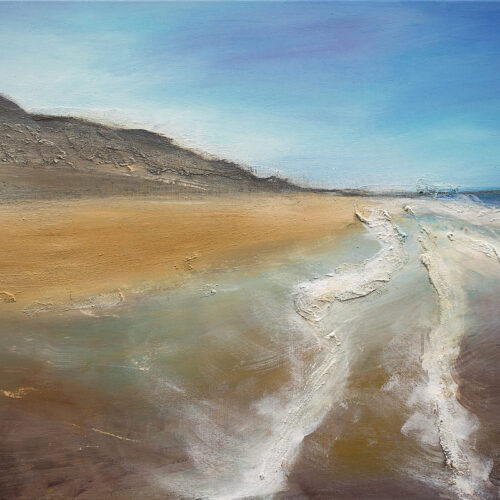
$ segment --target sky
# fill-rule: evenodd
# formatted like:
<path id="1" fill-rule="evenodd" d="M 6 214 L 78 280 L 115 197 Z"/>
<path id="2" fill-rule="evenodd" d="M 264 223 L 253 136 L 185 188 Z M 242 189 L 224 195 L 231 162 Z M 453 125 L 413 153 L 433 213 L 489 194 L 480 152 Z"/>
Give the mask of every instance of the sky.
<path id="1" fill-rule="evenodd" d="M 422 184 L 467 188 L 500 188 L 500 3 L 355 2 L 157 3 L 0 2 L 0 91 L 29 110 L 83 116 L 118 125 L 146 127 L 174 138 L 180 144 L 251 166 L 261 175 L 277 174 L 305 184 L 322 187 L 415 188 Z"/>

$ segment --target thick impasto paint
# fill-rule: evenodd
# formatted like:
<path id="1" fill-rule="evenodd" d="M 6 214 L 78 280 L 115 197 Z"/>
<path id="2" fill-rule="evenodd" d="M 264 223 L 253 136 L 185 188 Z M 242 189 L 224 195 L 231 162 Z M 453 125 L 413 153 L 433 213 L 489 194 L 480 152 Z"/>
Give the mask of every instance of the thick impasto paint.
<path id="1" fill-rule="evenodd" d="M 476 2 L 37 2 L 0 2 L 0 498 L 293 499 L 415 498 L 496 499 L 500 493 L 499 292 L 500 4 Z"/>

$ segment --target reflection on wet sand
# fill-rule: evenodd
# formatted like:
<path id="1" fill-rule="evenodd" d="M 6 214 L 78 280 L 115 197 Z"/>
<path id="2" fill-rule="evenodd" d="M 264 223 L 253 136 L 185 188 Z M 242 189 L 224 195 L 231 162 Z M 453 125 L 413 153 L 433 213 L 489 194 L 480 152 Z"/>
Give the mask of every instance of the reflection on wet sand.
<path id="1" fill-rule="evenodd" d="M 488 287 L 491 291 L 485 294 L 480 292 L 475 295 L 471 306 L 475 313 L 469 326 L 470 333 L 464 340 L 461 347 L 460 353 L 454 368 L 454 375 L 459 386 L 459 400 L 461 404 L 473 412 L 478 417 L 480 424 L 480 430 L 477 436 L 476 447 L 482 455 L 492 460 L 492 466 L 490 474 L 490 480 L 497 489 L 500 485 L 500 456 L 498 438 L 500 431 L 500 424 L 498 418 L 500 411 L 500 394 L 498 389 L 500 378 L 499 347 L 498 300 L 498 282 L 491 282 Z M 484 284 L 476 281 L 475 285 L 477 290 L 485 289 Z"/>

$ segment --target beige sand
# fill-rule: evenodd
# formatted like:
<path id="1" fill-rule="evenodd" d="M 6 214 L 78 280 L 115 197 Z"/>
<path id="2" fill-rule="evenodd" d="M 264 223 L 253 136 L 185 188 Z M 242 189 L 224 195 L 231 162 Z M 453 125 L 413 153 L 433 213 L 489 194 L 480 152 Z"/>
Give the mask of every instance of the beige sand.
<path id="1" fill-rule="evenodd" d="M 0 305 L 2 309 L 18 307 L 35 300 L 50 299 L 64 300 L 70 296 L 83 296 L 135 285 L 148 280 L 159 281 L 200 270 L 235 265 L 253 265 L 284 249 L 299 249 L 321 241 L 355 223 L 353 216 L 354 205 L 360 199 L 327 195 L 302 194 L 284 195 L 259 195 L 254 194 L 222 198 L 205 198 L 197 200 L 161 200 L 121 198 L 27 202 L 0 205 Z"/>

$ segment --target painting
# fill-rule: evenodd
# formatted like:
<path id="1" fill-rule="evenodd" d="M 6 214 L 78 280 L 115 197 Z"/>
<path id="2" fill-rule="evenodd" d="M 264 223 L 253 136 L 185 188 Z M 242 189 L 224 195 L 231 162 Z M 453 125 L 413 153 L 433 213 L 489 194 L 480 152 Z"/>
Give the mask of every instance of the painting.
<path id="1" fill-rule="evenodd" d="M 499 231 L 500 227 L 500 4 L 495 2 L 353 1 L 155 2 L 3 1 L 0 8 L 0 497 L 7 499 L 460 499 L 496 499 L 500 493 Z"/>

